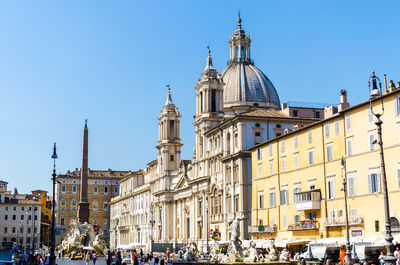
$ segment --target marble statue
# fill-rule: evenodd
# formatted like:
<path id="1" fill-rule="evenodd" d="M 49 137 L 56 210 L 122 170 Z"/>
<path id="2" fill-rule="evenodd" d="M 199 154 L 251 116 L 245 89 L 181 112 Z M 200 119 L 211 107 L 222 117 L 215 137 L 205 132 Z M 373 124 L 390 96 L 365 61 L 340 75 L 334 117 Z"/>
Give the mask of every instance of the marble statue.
<path id="1" fill-rule="evenodd" d="M 279 257 L 279 260 L 282 261 L 289 261 L 290 259 L 290 255 L 289 251 L 285 248 L 284 248 L 281 253 Z"/>

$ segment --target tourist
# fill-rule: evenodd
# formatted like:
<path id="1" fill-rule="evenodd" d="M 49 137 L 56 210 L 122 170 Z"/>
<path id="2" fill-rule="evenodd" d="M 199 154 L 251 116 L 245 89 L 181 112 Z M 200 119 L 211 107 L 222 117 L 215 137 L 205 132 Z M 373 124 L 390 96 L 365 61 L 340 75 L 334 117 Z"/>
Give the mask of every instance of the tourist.
<path id="1" fill-rule="evenodd" d="M 160 265 L 165 265 L 164 257 L 161 257 L 160 261 Z"/>
<path id="2" fill-rule="evenodd" d="M 94 252 L 92 256 L 93 264 L 95 265 L 96 264 L 97 256 L 96 252 Z"/>
<path id="3" fill-rule="evenodd" d="M 158 264 L 159 262 L 159 258 L 157 257 L 155 257 L 154 262 L 154 264 Z"/>
<path id="4" fill-rule="evenodd" d="M 167 261 L 171 260 L 170 259 L 171 252 L 169 248 L 168 247 L 166 253 L 167 257 Z"/>
<path id="5" fill-rule="evenodd" d="M 394 256 L 396 259 L 396 265 L 400 265 L 400 251 L 398 247 L 397 247 L 395 251 L 394 252 Z"/>
<path id="6" fill-rule="evenodd" d="M 87 251 L 85 257 L 86 265 L 89 265 L 90 259 L 90 253 L 88 252 Z"/>
<path id="7" fill-rule="evenodd" d="M 379 259 L 380 263 L 380 265 L 385 265 L 384 256 L 385 258 L 384 252 L 382 251 L 378 259 Z"/>
<path id="8" fill-rule="evenodd" d="M 142 249 L 140 249 L 140 257 L 143 258 L 144 254 Z"/>
<path id="9" fill-rule="evenodd" d="M 111 261 L 112 261 L 111 255 L 112 255 L 110 250 L 108 250 L 106 256 L 105 257 L 106 261 L 106 265 L 111 265 Z"/>
<path id="10" fill-rule="evenodd" d="M 28 259 L 28 255 L 25 251 L 22 255 L 22 263 L 23 265 L 27 265 Z"/>

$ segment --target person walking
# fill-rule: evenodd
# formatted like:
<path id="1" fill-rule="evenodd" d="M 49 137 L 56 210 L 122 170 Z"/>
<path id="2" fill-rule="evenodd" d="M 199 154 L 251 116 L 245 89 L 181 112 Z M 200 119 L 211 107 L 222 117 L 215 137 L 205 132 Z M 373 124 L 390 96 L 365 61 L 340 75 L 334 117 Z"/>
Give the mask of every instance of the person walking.
<path id="1" fill-rule="evenodd" d="M 89 265 L 90 259 L 90 253 L 88 252 L 86 252 L 85 259 L 86 265 Z"/>
<path id="2" fill-rule="evenodd" d="M 380 263 L 380 265 L 385 265 L 384 256 L 385 258 L 384 252 L 382 251 L 378 259 L 379 259 Z"/>
<path id="3" fill-rule="evenodd" d="M 93 264 L 95 265 L 96 264 L 97 256 L 96 252 L 94 252 L 92 256 Z"/>
<path id="4" fill-rule="evenodd" d="M 394 256 L 396 259 L 396 265 L 400 265 L 400 251 L 398 247 L 397 247 L 395 251 L 394 252 Z"/>

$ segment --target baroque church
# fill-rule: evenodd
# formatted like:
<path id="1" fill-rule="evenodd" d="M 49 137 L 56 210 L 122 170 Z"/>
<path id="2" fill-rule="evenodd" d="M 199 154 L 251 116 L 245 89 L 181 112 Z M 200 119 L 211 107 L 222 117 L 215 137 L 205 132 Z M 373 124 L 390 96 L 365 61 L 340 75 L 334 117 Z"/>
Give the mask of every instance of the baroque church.
<path id="1" fill-rule="evenodd" d="M 152 249 L 156 251 L 166 245 L 175 247 L 191 242 L 196 242 L 200 249 L 205 247 L 209 230 L 220 230 L 222 241 L 229 240 L 230 234 L 229 221 L 238 217 L 245 218 L 240 223 L 241 239 L 251 239 L 248 227 L 251 223 L 252 174 L 250 148 L 254 145 L 280 135 L 286 131 L 302 127 L 317 120 L 311 117 L 293 117 L 281 111 L 280 99 L 274 86 L 265 74 L 255 66 L 251 56 L 251 40 L 243 29 L 240 17 L 236 29 L 229 41 L 230 57 L 228 65 L 220 73 L 213 65 L 211 53 L 209 50 L 205 67 L 195 87 L 196 97 L 196 113 L 193 124 L 195 128 L 195 143 L 192 160 L 181 160 L 180 120 L 181 116 L 172 99 L 171 90 L 168 91 L 167 98 L 158 118 L 159 122 L 158 154 L 157 159 L 149 163 L 145 175 L 145 183 L 150 186 L 150 206 L 145 220 L 151 220 L 152 226 L 148 231 L 153 245 Z M 118 216 L 112 216 L 112 230 Z"/>

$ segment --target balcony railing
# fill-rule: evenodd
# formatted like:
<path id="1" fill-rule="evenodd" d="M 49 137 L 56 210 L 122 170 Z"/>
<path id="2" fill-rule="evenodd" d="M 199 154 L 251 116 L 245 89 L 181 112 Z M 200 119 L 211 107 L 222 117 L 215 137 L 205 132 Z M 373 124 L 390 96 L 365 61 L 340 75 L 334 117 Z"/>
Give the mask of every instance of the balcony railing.
<path id="1" fill-rule="evenodd" d="M 301 221 L 298 223 L 294 223 L 296 224 L 289 225 L 287 230 L 290 231 L 310 230 L 315 230 L 319 229 L 319 225 L 318 221 L 314 220 L 303 220 L 305 221 Z"/>
<path id="2" fill-rule="evenodd" d="M 277 232 L 277 226 L 267 226 L 259 225 L 255 227 L 251 226 L 248 227 L 249 233 L 265 233 L 269 234 Z"/>
<path id="3" fill-rule="evenodd" d="M 326 227 L 327 226 L 345 226 L 346 224 L 346 223 L 345 219 L 331 219 L 333 220 L 326 219 L 324 223 Z M 359 225 L 363 224 L 363 218 L 359 217 L 355 218 L 351 218 L 353 219 L 349 220 L 349 225 L 353 226 L 355 225 Z"/>
<path id="4" fill-rule="evenodd" d="M 321 193 L 322 192 L 318 189 L 319 190 L 314 190 L 296 193 L 295 192 L 294 200 L 296 204 L 296 208 L 298 211 L 305 210 L 315 210 L 320 209 Z"/>

